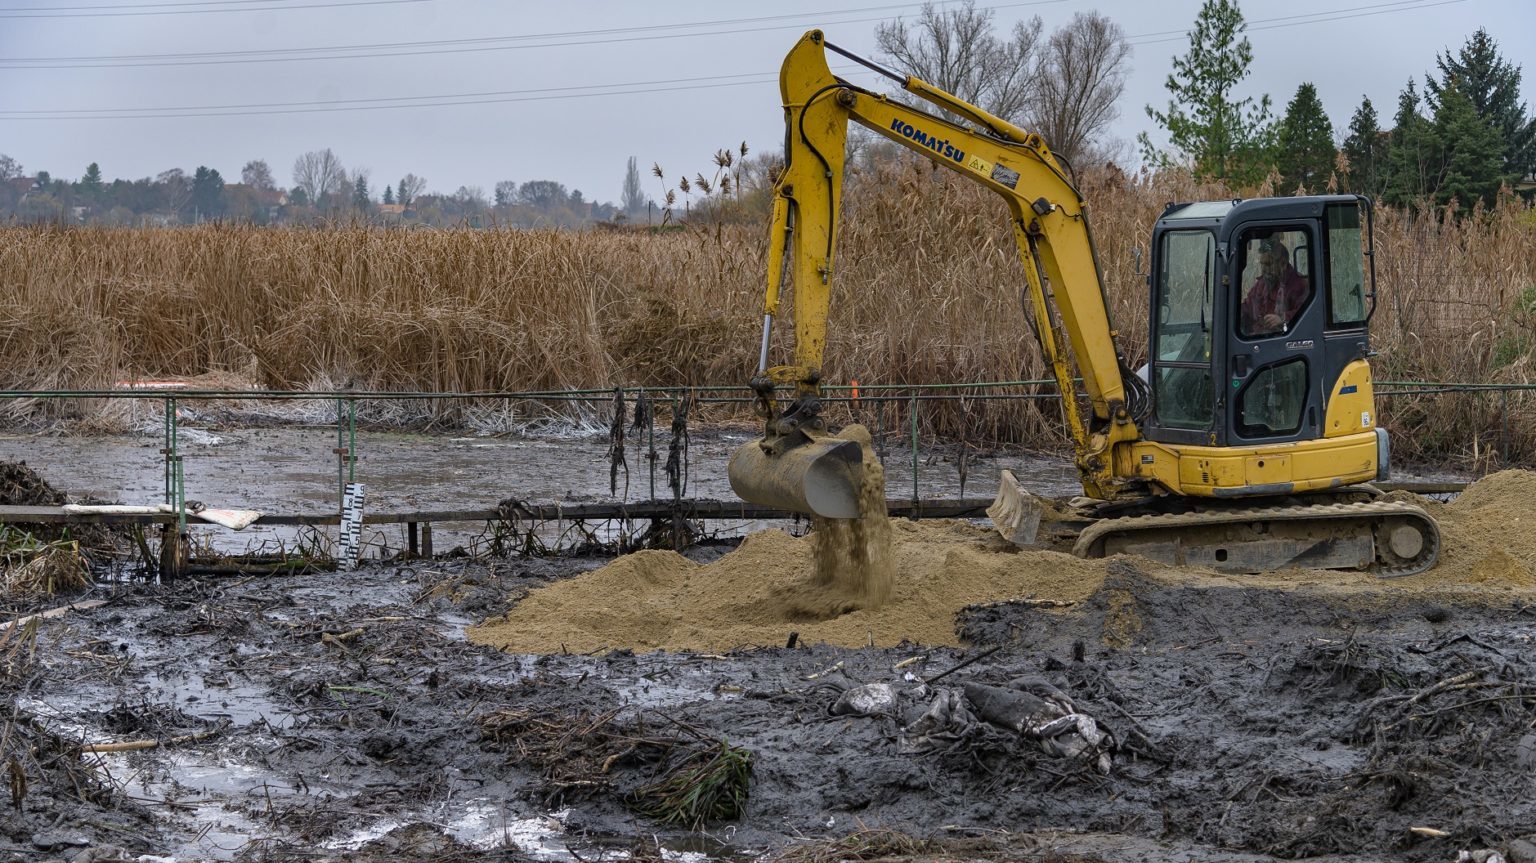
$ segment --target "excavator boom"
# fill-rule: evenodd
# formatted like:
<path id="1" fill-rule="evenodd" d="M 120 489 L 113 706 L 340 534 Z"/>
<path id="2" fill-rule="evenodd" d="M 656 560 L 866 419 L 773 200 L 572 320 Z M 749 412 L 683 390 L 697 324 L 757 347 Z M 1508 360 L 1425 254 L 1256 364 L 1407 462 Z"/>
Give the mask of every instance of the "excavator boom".
<path id="1" fill-rule="evenodd" d="M 832 75 L 825 52 L 846 54 L 814 30 L 805 34 L 784 60 L 780 81 L 786 124 L 786 166 L 776 183 L 760 365 L 752 384 L 765 424 L 764 439 L 734 455 L 730 470 L 733 487 L 743 499 L 826 516 L 830 501 L 856 500 L 858 462 L 845 445 L 829 441 L 820 414 L 820 386 L 832 289 L 848 127 L 856 122 L 996 192 L 1006 203 L 1027 280 L 1027 300 L 1037 324 L 1042 350 L 1060 391 L 1073 394 L 1075 381 L 1068 350 L 1076 359 L 1092 418 L 1081 416 L 1075 397 L 1062 400 L 1087 492 L 1109 498 L 1127 483 L 1115 479 L 1109 452 L 1117 442 L 1137 439 L 1136 421 L 1127 405 L 1127 380 L 1107 315 L 1084 203 L 1062 166 L 1039 137 L 913 77 L 881 71 L 900 82 L 904 90 L 974 124 L 974 128 L 854 86 Z M 792 365 L 769 366 L 770 329 L 778 314 L 786 269 L 794 289 L 795 356 Z M 794 400 L 781 410 L 775 394 L 779 386 L 794 386 Z M 847 493 L 830 493 L 825 484 L 846 479 L 856 485 Z"/>

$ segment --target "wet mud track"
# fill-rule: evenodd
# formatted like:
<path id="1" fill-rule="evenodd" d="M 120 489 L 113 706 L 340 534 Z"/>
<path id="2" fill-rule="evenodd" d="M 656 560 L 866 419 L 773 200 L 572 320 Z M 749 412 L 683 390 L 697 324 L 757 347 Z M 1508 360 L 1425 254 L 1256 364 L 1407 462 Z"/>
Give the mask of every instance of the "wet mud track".
<path id="1" fill-rule="evenodd" d="M 107 604 L 45 621 L 0 645 L 11 710 L 4 743 L 13 796 L 0 825 L 0 859 L 366 860 L 664 859 L 965 859 L 1131 861 L 1295 859 L 1453 861 L 1460 852 L 1498 847 L 1519 861 L 1520 837 L 1536 832 L 1536 611 L 1522 602 L 1467 604 L 1428 594 L 1382 601 L 1265 589 L 1168 585 L 1117 559 L 1101 591 L 1070 608 L 1018 601 L 970 609 L 957 623 L 970 649 L 746 646 L 716 654 L 509 655 L 464 640 L 463 627 L 504 609 L 530 588 L 604 564 L 605 560 L 437 561 L 310 577 L 221 580 L 97 591 Z M 1054 686 L 1115 738 L 1109 771 L 984 723 L 909 745 L 906 716 L 831 715 L 842 691 L 867 683 L 893 683 L 920 704 L 936 689 L 1024 679 Z M 696 830 L 660 822 L 635 801 L 687 752 L 720 739 L 752 756 L 745 815 Z M 82 753 L 85 748 L 150 742 L 154 748 Z M 974 659 L 913 696 L 917 685 Z"/>

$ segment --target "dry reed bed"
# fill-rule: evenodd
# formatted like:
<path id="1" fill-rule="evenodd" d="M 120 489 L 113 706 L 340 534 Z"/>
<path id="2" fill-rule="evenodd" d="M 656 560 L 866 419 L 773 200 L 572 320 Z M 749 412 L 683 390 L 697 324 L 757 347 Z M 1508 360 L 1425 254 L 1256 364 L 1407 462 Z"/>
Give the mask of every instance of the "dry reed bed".
<path id="1" fill-rule="evenodd" d="M 269 228 L 219 225 L 180 229 L 3 228 L 0 237 L 0 386 L 15 388 L 96 388 L 125 376 L 156 377 L 232 369 L 269 388 L 353 383 L 362 388 L 458 391 L 729 383 L 746 380 L 755 362 L 767 233 L 757 223 L 661 234 L 603 232 Z M 869 383 L 936 383 L 1039 378 L 1045 375 L 1019 305 L 1022 275 L 1002 204 L 985 191 L 924 163 L 900 161 L 851 177 L 840 254 L 827 377 Z M 1381 377 L 1498 382 L 1531 381 L 1536 307 L 1536 211 L 1507 201 L 1489 214 L 1418 216 L 1381 210 L 1377 225 L 1382 306 L 1374 322 Z M 1167 201 L 1225 197 L 1228 192 L 1173 174 L 1132 178 L 1110 170 L 1084 179 L 1113 311 L 1133 363 L 1145 356 L 1146 288 L 1132 257 Z M 1402 443 L 1426 455 L 1484 454 L 1500 433 L 1498 397 L 1398 397 L 1387 406 Z M 929 431 L 975 441 L 1060 442 L 1059 423 L 1049 405 L 968 401 L 923 410 Z M 1536 452 L 1536 399 L 1512 398 L 1511 444 L 1515 456 Z"/>

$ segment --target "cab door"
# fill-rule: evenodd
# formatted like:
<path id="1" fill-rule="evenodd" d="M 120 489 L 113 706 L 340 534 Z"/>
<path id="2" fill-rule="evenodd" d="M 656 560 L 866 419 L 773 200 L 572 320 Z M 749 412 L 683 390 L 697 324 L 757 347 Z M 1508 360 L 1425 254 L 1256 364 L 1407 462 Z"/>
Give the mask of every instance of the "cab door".
<path id="1" fill-rule="evenodd" d="M 1246 223 L 1233 232 L 1225 288 L 1230 320 L 1225 382 L 1225 405 L 1228 445 L 1265 444 L 1321 438 L 1323 396 L 1321 383 L 1325 367 L 1324 334 L 1327 317 L 1322 281 L 1324 249 L 1313 221 Z"/>

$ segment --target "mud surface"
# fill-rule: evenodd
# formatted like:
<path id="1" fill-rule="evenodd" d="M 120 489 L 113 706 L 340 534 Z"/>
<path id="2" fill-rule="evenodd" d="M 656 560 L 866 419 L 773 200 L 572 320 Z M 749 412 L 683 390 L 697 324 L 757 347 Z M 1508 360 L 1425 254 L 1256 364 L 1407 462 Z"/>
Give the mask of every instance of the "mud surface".
<path id="1" fill-rule="evenodd" d="M 32 659 L 8 651 L 5 684 L 14 709 L 7 745 L 25 777 L 20 802 L 0 823 L 0 857 L 61 860 L 108 846 L 183 860 L 572 859 L 624 852 L 659 860 L 655 842 L 715 859 L 789 853 L 816 839 L 876 843 L 887 829 L 933 842 L 891 842 L 894 859 L 940 859 L 951 852 L 1017 860 L 1454 860 L 1458 851 L 1502 846 L 1535 831 L 1536 592 L 1447 585 L 1383 594 L 1157 578 L 1131 558 L 1108 562 L 1102 583 L 1068 607 L 1021 599 L 968 608 L 954 623 L 967 647 L 759 648 L 713 653 L 506 654 L 464 640 L 461 629 L 538 588 L 608 563 L 593 561 L 451 562 L 295 579 L 204 581 L 166 589 L 120 588 L 105 605 L 40 624 Z M 933 691 L 1026 679 L 1051 685 L 1117 739 L 1109 772 L 983 722 L 911 742 L 909 716 L 830 715 L 844 689 L 883 681 L 905 689 L 903 708 L 924 707 Z M 665 770 L 667 745 L 724 738 L 753 756 L 746 816 L 696 833 L 656 822 L 627 802 Z M 80 744 L 166 740 L 160 749 L 80 755 Z M 917 684 L 978 657 L 918 695 Z"/>
<path id="2" fill-rule="evenodd" d="M 1488 478 L 1450 505 L 1428 504 L 1445 532 L 1444 565 L 1420 576 L 1389 581 L 1319 571 L 1240 577 L 1158 567 L 1130 557 L 1089 564 L 1054 552 L 1010 552 L 973 524 L 895 522 L 896 554 L 905 571 L 888 605 L 823 622 L 740 616 L 766 610 L 754 593 L 811 571 L 809 542 L 779 531 L 688 552 L 565 559 L 443 559 L 302 577 L 192 579 L 167 588 L 128 582 L 100 586 L 80 597 L 105 603 L 0 631 L 0 682 L 7 704 L 0 750 L 12 797 L 0 803 L 0 860 L 642 860 L 831 859 L 1064 861 L 1457 860 L 1459 853 L 1498 848 L 1520 861 L 1536 828 L 1536 541 L 1526 522 L 1536 510 L 1536 474 L 1511 472 Z M 694 826 L 661 805 L 670 781 L 726 751 L 751 759 L 743 814 Z M 63 469 L 43 475 L 62 490 L 82 485 Z"/>

